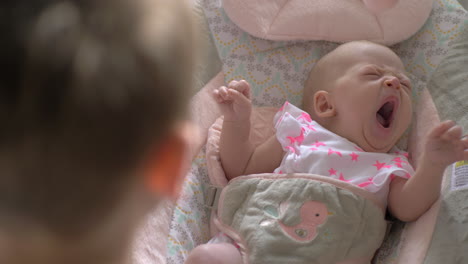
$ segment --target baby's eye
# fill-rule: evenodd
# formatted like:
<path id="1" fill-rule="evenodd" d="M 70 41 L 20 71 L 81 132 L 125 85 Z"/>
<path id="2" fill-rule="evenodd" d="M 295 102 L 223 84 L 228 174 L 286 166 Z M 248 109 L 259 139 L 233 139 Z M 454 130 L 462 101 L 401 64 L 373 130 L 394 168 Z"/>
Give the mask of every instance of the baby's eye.
<path id="1" fill-rule="evenodd" d="M 381 74 L 379 72 L 373 71 L 369 71 L 371 72 L 367 72 L 363 75 L 370 77 L 380 77 Z"/>
<path id="2" fill-rule="evenodd" d="M 410 83 L 406 81 L 403 81 L 401 82 L 402 86 L 403 86 L 408 89 L 411 90 L 411 88 L 412 88 Z"/>
<path id="3" fill-rule="evenodd" d="M 381 74 L 377 71 L 371 70 L 372 71 L 368 71 L 364 74 L 369 75 L 379 75 Z"/>

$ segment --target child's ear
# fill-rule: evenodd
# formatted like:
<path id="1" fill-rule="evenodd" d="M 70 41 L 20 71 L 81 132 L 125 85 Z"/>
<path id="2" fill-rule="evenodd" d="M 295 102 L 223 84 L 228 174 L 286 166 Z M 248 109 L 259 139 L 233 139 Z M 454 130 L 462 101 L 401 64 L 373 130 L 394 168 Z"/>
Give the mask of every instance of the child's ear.
<path id="1" fill-rule="evenodd" d="M 190 141 L 198 139 L 198 134 L 194 126 L 186 123 L 186 124 L 176 126 L 172 133 L 169 133 L 155 148 L 147 163 L 146 168 L 144 168 L 145 183 L 150 191 L 158 195 L 165 196 L 174 199 L 178 197 L 185 176 L 191 163 L 192 155 L 191 147 L 196 143 Z"/>
<path id="2" fill-rule="evenodd" d="M 314 94 L 314 110 L 317 116 L 323 118 L 332 117 L 336 115 L 336 109 L 334 105 L 334 103 L 330 95 L 327 91 L 320 90 Z"/>

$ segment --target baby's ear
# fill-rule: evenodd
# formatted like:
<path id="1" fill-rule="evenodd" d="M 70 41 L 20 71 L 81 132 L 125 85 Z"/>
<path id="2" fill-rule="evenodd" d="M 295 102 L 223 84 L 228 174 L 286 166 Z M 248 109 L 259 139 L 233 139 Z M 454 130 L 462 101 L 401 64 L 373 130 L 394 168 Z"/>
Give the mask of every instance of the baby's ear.
<path id="1" fill-rule="evenodd" d="M 332 117 L 336 115 L 336 109 L 334 105 L 334 103 L 330 95 L 327 91 L 320 90 L 314 94 L 314 110 L 316 115 L 321 118 L 327 118 Z"/>
<path id="2" fill-rule="evenodd" d="M 145 184 L 149 190 L 159 196 L 165 196 L 173 199 L 177 199 L 185 176 L 189 168 L 192 157 L 192 148 L 195 143 L 190 140 L 198 139 L 195 127 L 190 124 L 185 123 L 181 125 L 177 125 L 175 129 L 170 133 L 156 146 L 148 160 L 148 161 L 144 168 Z"/>

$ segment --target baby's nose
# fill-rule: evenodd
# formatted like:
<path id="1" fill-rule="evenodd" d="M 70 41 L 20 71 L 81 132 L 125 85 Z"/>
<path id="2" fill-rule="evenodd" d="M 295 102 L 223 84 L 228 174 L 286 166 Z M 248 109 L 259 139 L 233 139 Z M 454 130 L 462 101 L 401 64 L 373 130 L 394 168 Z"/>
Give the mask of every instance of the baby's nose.
<path id="1" fill-rule="evenodd" d="M 384 81 L 384 84 L 388 87 L 398 89 L 400 89 L 401 84 L 400 83 L 399 79 L 396 77 L 392 76 L 388 78 Z"/>

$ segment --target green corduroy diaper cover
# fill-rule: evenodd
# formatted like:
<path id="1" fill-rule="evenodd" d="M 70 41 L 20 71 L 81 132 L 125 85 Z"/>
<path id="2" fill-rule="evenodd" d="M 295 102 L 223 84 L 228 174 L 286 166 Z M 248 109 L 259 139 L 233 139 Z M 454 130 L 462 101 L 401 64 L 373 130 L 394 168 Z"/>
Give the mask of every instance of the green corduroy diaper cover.
<path id="1" fill-rule="evenodd" d="M 380 245 L 385 234 L 386 226 L 383 210 L 372 201 L 354 193 L 348 189 L 337 186 L 331 183 L 318 180 L 305 174 L 276 175 L 272 174 L 259 174 L 239 177 L 231 181 L 223 190 L 219 198 L 217 217 L 219 228 L 226 233 L 235 234 L 233 238 L 241 247 L 241 252 L 245 261 L 251 264 L 298 263 L 316 264 L 338 263 L 342 261 L 362 258 L 370 260 Z"/>

